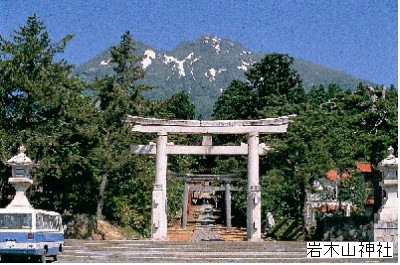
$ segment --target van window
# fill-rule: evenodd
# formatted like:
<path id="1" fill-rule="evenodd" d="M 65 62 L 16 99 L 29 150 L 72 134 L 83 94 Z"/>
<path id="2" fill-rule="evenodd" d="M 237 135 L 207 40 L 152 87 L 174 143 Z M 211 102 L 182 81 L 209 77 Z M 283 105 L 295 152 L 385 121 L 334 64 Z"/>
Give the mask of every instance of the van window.
<path id="1" fill-rule="evenodd" d="M 36 216 L 36 229 L 44 229 L 43 216 L 41 213 L 37 213 Z"/>
<path id="2" fill-rule="evenodd" d="M 2 213 L 4 214 L 0 214 L 0 229 L 27 229 L 32 227 L 32 218 L 31 214 L 25 214 L 27 213 L 22 214 L 18 213 Z"/>
<path id="3" fill-rule="evenodd" d="M 55 230 L 60 230 L 61 223 L 61 219 L 60 216 L 47 214 L 45 213 L 37 213 L 36 216 L 36 229 Z"/>

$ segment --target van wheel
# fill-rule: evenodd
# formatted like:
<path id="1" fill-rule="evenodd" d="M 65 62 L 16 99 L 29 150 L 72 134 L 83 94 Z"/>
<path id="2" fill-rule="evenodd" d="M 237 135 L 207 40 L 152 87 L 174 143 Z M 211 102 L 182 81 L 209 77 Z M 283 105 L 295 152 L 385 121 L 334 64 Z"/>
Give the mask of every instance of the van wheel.
<path id="1" fill-rule="evenodd" d="M 57 255 L 54 255 L 53 258 L 54 261 L 58 261 L 58 259 Z"/>
<path id="2" fill-rule="evenodd" d="M 0 262 L 3 263 L 7 263 L 11 261 L 9 260 L 11 260 L 9 256 L 5 255 L 0 255 Z"/>
<path id="3" fill-rule="evenodd" d="M 46 263 L 46 251 L 44 250 L 41 256 L 40 254 L 38 260 L 39 262 L 40 263 Z"/>

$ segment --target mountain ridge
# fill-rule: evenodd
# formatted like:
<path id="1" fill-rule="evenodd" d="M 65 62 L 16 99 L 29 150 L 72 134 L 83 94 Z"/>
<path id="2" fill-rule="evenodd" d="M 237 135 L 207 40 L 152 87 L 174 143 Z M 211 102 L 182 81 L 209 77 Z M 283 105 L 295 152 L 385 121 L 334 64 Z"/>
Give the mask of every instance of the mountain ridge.
<path id="1" fill-rule="evenodd" d="M 135 54 L 143 57 L 141 64 L 146 73 L 144 78 L 137 83 L 150 85 L 156 88 L 143 93 L 144 98 L 165 99 L 180 91 L 187 91 L 191 100 L 196 105 L 196 112 L 204 118 L 210 118 L 213 110 L 214 103 L 231 82 L 236 79 L 246 81 L 245 72 L 256 62 L 263 58 L 268 52 L 253 52 L 238 42 L 227 39 L 222 39 L 212 35 L 204 35 L 195 40 L 182 42 L 170 51 L 163 51 L 154 49 L 150 46 L 140 41 L 135 41 Z M 304 87 L 308 92 L 313 85 L 317 86 L 321 84 L 326 87 L 331 83 L 336 83 L 343 89 L 354 89 L 360 82 L 369 84 L 373 83 L 334 69 L 308 61 L 294 58 L 293 67 L 302 78 Z M 81 76 L 91 82 L 97 77 L 101 77 L 113 74 L 112 65 L 110 61 L 111 56 L 110 49 L 106 49 L 88 61 L 82 64 L 74 70 L 73 74 Z"/>

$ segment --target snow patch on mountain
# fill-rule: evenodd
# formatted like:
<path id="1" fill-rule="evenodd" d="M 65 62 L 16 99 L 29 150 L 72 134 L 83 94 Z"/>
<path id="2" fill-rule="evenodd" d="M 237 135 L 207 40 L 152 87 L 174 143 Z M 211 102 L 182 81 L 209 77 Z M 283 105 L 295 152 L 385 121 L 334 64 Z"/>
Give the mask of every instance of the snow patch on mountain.
<path id="1" fill-rule="evenodd" d="M 210 68 L 205 74 L 205 75 L 209 80 L 210 82 L 215 81 L 216 77 L 216 75 L 222 72 L 224 72 L 228 70 L 225 68 L 218 69 L 218 70 L 214 68 Z"/>
<path id="2" fill-rule="evenodd" d="M 197 78 L 195 78 L 194 67 L 194 63 L 198 62 L 201 58 L 201 56 L 196 57 L 194 52 L 190 52 L 183 60 L 180 60 L 172 56 L 164 54 L 163 57 L 163 62 L 165 65 L 169 65 L 171 67 L 173 74 L 177 69 L 178 71 L 179 77 L 184 77 L 186 76 L 185 67 L 185 63 L 188 68 L 189 66 L 190 73 L 194 80 Z"/>
<path id="3" fill-rule="evenodd" d="M 195 80 L 196 80 L 193 67 L 192 67 L 190 71 L 191 75 L 194 81 Z"/>
<path id="4" fill-rule="evenodd" d="M 194 53 L 193 52 L 191 53 L 186 57 L 185 58 L 185 59 L 190 60 L 188 64 L 189 64 L 190 68 L 190 73 L 193 79 L 196 80 L 194 70 L 194 63 L 198 62 L 201 58 L 201 56 L 197 57 L 194 57 Z"/>
<path id="5" fill-rule="evenodd" d="M 102 60 L 99 64 L 99 66 L 105 66 L 109 65 L 110 61 L 111 63 L 111 58 L 110 58 L 106 60 Z"/>
<path id="6" fill-rule="evenodd" d="M 221 39 L 217 37 L 205 36 L 203 42 L 204 43 L 211 43 L 216 51 L 217 54 L 219 54 L 221 50 L 220 43 L 221 45 Z"/>
<path id="7" fill-rule="evenodd" d="M 164 54 L 164 58 L 163 63 L 167 65 L 172 64 L 172 69 L 174 72 L 177 68 L 180 77 L 184 77 L 186 76 L 184 68 L 184 65 L 185 59 L 183 60 L 179 60 L 172 56 L 169 56 Z"/>
<path id="8" fill-rule="evenodd" d="M 191 52 L 187 57 L 186 55 L 185 60 L 191 60 L 189 61 L 189 65 L 191 65 L 192 67 L 193 64 L 201 59 L 201 56 L 197 57 L 194 57 L 195 53 L 194 55 L 194 52 Z"/>
<path id="9" fill-rule="evenodd" d="M 241 55 L 250 55 L 253 53 L 250 51 L 243 50 L 240 54 Z"/>
<path id="10" fill-rule="evenodd" d="M 149 66 L 156 57 L 156 53 L 152 50 L 146 50 L 144 53 L 144 58 L 141 63 L 142 63 L 142 68 L 145 69 Z"/>
<path id="11" fill-rule="evenodd" d="M 188 59 L 189 60 L 193 58 L 194 56 L 194 52 L 191 52 L 190 54 L 185 57 L 185 59 Z"/>
<path id="12" fill-rule="evenodd" d="M 242 59 L 241 58 L 242 65 L 236 67 L 240 70 L 242 70 L 247 71 L 249 66 L 250 66 L 251 63 L 247 62 L 246 62 Z"/>

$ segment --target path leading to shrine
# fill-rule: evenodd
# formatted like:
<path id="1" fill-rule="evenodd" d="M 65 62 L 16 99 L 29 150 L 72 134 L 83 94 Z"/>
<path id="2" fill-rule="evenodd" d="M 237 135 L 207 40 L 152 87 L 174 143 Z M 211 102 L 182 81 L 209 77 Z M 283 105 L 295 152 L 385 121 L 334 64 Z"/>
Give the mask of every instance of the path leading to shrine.
<path id="1" fill-rule="evenodd" d="M 219 214 L 222 212 L 210 204 L 204 204 L 202 205 L 195 205 L 191 206 L 190 216 L 189 214 L 188 217 L 189 223 L 183 229 L 179 223 L 168 227 L 168 241 L 185 241 L 189 242 L 210 241 L 245 241 L 247 237 L 246 228 L 232 227 L 229 229 L 225 226 L 216 223 L 216 220 L 220 218 Z"/>
<path id="2" fill-rule="evenodd" d="M 172 227 L 168 229 L 168 240 L 172 242 L 178 242 L 176 241 L 185 242 L 213 241 L 246 241 L 246 231 L 244 228 L 240 228 L 234 227 L 228 230 L 225 226 L 217 225 L 201 226 L 193 224 L 189 224 L 186 229 L 182 229 L 177 226 Z"/>

